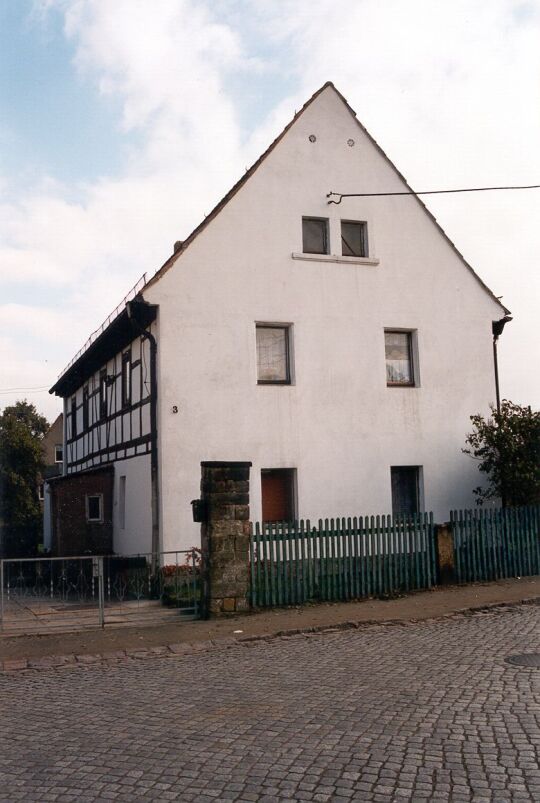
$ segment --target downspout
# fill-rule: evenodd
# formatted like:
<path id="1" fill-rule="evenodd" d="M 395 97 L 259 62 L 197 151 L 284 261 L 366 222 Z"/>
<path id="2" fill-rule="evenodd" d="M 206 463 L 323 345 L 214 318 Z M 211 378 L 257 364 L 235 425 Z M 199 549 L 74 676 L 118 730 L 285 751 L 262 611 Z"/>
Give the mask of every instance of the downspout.
<path id="1" fill-rule="evenodd" d="M 492 322 L 493 344 L 494 369 L 495 375 L 496 404 L 498 413 L 500 413 L 501 406 L 500 402 L 499 375 L 498 366 L 498 354 L 497 347 L 499 336 L 502 334 L 505 324 L 513 320 L 511 316 L 507 315 L 502 319 Z"/>
<path id="2" fill-rule="evenodd" d="M 512 320 L 512 316 L 506 315 L 502 319 L 492 322 L 493 344 L 494 369 L 495 375 L 496 404 L 499 415 L 501 411 L 499 382 L 498 359 L 498 352 L 497 347 L 499 336 L 501 335 L 506 324 Z M 501 476 L 501 506 L 505 509 L 507 500 L 507 495 L 505 491 L 505 482 Z"/>
<path id="3" fill-rule="evenodd" d="M 152 571 L 154 575 L 159 565 L 160 508 L 159 487 L 158 442 L 157 411 L 158 390 L 157 375 L 157 341 L 153 334 L 145 328 L 136 317 L 136 311 L 139 306 L 147 303 L 139 299 L 135 299 L 126 305 L 128 317 L 138 334 L 150 343 L 150 392 L 151 482 L 152 535 L 151 540 L 152 562 Z"/>

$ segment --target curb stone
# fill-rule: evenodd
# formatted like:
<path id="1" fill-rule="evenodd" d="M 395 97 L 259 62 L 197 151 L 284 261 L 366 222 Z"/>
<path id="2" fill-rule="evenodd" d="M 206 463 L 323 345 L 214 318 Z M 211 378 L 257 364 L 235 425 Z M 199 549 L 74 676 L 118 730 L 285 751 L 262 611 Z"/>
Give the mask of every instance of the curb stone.
<path id="1" fill-rule="evenodd" d="M 217 650 L 229 649 L 235 647 L 249 647 L 279 639 L 291 639 L 295 637 L 309 637 L 340 632 L 351 629 L 361 629 L 373 627 L 407 627 L 419 624 L 430 624 L 446 619 L 455 619 L 510 611 L 521 606 L 540 605 L 540 596 L 512 602 L 499 602 L 459 609 L 438 616 L 427 618 L 392 619 L 382 620 L 370 619 L 358 621 L 351 620 L 335 624 L 319 625 L 277 631 L 273 633 L 242 636 L 238 638 L 231 637 L 197 642 L 183 642 L 145 648 L 110 651 L 98 654 L 62 655 L 45 656 L 35 659 L 4 659 L 0 671 L 9 675 L 51 669 L 58 669 L 136 661 L 160 657 L 179 658 Z"/>

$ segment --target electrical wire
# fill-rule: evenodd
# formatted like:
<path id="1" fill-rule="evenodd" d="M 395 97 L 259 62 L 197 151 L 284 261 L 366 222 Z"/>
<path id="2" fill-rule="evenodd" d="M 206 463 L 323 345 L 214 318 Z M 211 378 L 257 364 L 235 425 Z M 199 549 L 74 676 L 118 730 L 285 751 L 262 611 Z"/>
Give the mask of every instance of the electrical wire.
<path id="1" fill-rule="evenodd" d="M 327 193 L 326 197 L 331 199 L 331 196 L 338 196 L 339 200 L 332 199 L 327 202 L 330 204 L 340 204 L 343 198 L 356 197 L 377 197 L 400 196 L 411 196 L 441 194 L 461 193 L 470 192 L 498 191 L 536 189 L 540 189 L 540 184 L 538 185 L 525 185 L 501 186 L 464 188 L 424 191 L 408 191 L 386 192 L 362 193 L 341 193 L 332 191 Z"/>
<path id="2" fill-rule="evenodd" d="M 50 386 L 45 386 L 32 387 L 10 388 L 0 388 L 0 394 L 6 394 L 26 392 L 44 392 L 48 390 Z"/>

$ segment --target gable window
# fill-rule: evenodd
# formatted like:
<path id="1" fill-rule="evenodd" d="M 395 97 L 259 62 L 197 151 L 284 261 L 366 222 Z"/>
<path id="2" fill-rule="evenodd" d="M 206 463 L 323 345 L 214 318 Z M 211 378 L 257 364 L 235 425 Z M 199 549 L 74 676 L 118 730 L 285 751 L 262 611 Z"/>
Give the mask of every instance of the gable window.
<path id="1" fill-rule="evenodd" d="M 83 389 L 83 430 L 87 430 L 89 427 L 89 389 L 87 385 Z"/>
<path id="2" fill-rule="evenodd" d="M 131 351 L 126 351 L 122 356 L 122 370 L 121 381 L 122 403 L 123 408 L 128 407 L 131 403 Z"/>
<path id="3" fill-rule="evenodd" d="M 385 330 L 385 339 L 386 375 L 387 382 L 387 386 L 415 386 L 413 359 L 412 338 L 412 332 L 408 331 Z"/>
<path id="4" fill-rule="evenodd" d="M 258 324 L 256 328 L 257 362 L 257 378 L 258 384 L 290 384 L 290 326 Z"/>
<path id="5" fill-rule="evenodd" d="M 77 437 L 77 405 L 76 398 L 74 395 L 71 399 L 71 437 L 73 438 Z"/>
<path id="6" fill-rule="evenodd" d="M 296 519 L 295 502 L 295 469 L 263 469 L 261 473 L 262 515 L 263 522 L 290 521 Z"/>
<path id="7" fill-rule="evenodd" d="M 367 224 L 364 222 L 342 220 L 341 223 L 341 234 L 342 256 L 367 257 L 368 253 L 367 244 Z"/>
<path id="8" fill-rule="evenodd" d="M 304 217 L 302 221 L 303 253 L 328 254 L 329 250 L 328 225 L 328 219 Z"/>
<path id="9" fill-rule="evenodd" d="M 103 494 L 96 494 L 94 495 L 86 495 L 86 518 L 87 522 L 103 522 Z"/>
<path id="10" fill-rule="evenodd" d="M 391 470 L 392 509 L 393 515 L 413 515 L 420 511 L 420 466 L 393 466 Z"/>
<path id="11" fill-rule="evenodd" d="M 99 404 L 100 418 L 102 419 L 107 416 L 107 372 L 105 368 L 100 371 L 99 390 Z"/>
<path id="12" fill-rule="evenodd" d="M 55 447 L 55 463 L 62 463 L 63 461 L 63 445 L 61 444 L 56 444 Z"/>

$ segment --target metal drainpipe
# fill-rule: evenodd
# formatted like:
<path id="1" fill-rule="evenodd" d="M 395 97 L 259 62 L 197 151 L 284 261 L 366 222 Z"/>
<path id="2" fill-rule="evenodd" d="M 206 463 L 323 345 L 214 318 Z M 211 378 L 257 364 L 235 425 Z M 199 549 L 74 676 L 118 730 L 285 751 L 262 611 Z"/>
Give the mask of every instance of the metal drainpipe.
<path id="1" fill-rule="evenodd" d="M 497 345 L 499 337 L 502 334 L 505 324 L 513 320 L 511 316 L 507 315 L 502 319 L 492 322 L 493 344 L 494 367 L 495 377 L 496 403 L 499 414 L 501 407 L 500 402 L 499 376 L 498 365 L 498 354 Z"/>
<path id="2" fill-rule="evenodd" d="M 157 405 L 158 395 L 157 372 L 157 341 L 151 332 L 147 331 L 133 315 L 133 308 L 129 302 L 127 306 L 128 316 L 142 338 L 148 340 L 150 345 L 150 412 L 151 444 L 151 498 L 152 520 L 152 537 L 151 541 L 152 557 L 152 571 L 154 575 L 159 564 L 159 550 L 160 512 L 158 454 Z"/>
<path id="3" fill-rule="evenodd" d="M 497 411 L 500 415 L 501 408 L 500 399 L 498 361 L 498 353 L 497 346 L 499 337 L 502 333 L 505 325 L 513 319 L 507 314 L 503 319 L 492 322 L 493 342 L 494 369 L 495 375 L 496 403 L 497 407 Z M 501 477 L 501 506 L 505 509 L 507 501 L 507 495 L 505 489 L 505 483 Z"/>

